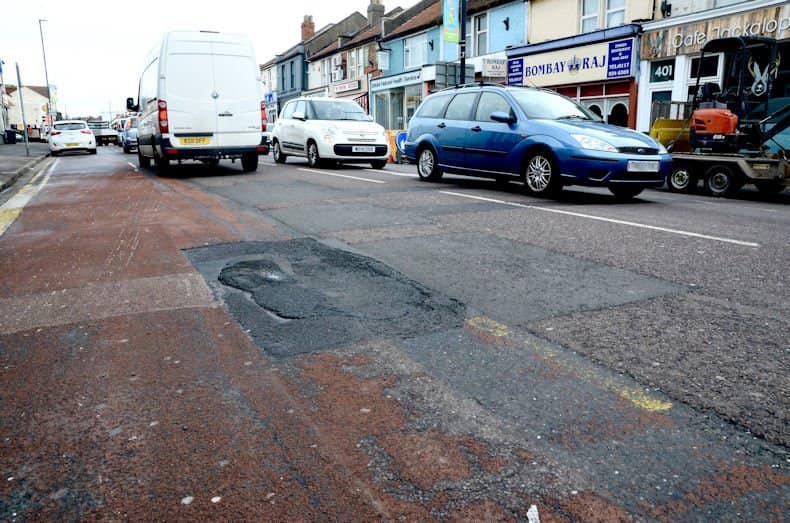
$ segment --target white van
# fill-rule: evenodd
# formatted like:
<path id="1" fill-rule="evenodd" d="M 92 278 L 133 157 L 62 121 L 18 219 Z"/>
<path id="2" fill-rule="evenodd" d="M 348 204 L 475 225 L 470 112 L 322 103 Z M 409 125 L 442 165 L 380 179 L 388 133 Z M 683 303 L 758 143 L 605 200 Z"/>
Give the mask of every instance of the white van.
<path id="1" fill-rule="evenodd" d="M 202 161 L 216 166 L 221 158 L 240 158 L 245 171 L 257 170 L 259 154 L 268 154 L 269 145 L 261 131 L 266 131 L 266 118 L 257 63 L 251 42 L 246 36 L 203 31 L 195 32 L 167 32 L 162 42 L 150 55 L 140 78 L 137 105 L 132 98 L 127 98 L 127 110 L 140 112 L 138 124 L 138 159 L 141 167 L 148 167 L 152 158 L 159 172 L 165 172 L 171 162 L 189 159 Z"/>

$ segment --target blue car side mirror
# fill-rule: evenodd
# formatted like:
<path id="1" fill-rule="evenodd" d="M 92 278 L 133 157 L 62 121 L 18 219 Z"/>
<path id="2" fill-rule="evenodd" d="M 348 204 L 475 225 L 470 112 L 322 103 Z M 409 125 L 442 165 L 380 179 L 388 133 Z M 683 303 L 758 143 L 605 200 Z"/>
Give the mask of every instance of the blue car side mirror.
<path id="1" fill-rule="evenodd" d="M 509 124 L 513 123 L 517 120 L 509 114 L 505 112 L 501 111 L 498 111 L 491 113 L 490 118 L 494 121 Z"/>

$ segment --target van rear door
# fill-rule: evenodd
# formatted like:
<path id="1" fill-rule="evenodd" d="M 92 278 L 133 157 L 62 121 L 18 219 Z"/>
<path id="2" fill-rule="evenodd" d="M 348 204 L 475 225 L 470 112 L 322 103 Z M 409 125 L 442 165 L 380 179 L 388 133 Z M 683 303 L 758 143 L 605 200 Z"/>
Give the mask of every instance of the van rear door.
<path id="1" fill-rule="evenodd" d="M 216 101 L 217 113 L 217 144 L 221 147 L 259 146 L 261 139 L 261 115 L 260 111 L 261 97 L 259 87 L 258 68 L 250 45 L 243 40 L 236 40 L 237 35 L 215 35 L 213 47 L 214 84 L 217 95 Z"/>
<path id="2" fill-rule="evenodd" d="M 171 40 L 167 53 L 166 76 L 166 90 L 164 94 L 167 104 L 170 134 L 174 136 L 172 144 L 176 146 L 204 146 L 216 147 L 217 125 L 213 62 L 211 43 L 207 41 L 183 40 Z"/>

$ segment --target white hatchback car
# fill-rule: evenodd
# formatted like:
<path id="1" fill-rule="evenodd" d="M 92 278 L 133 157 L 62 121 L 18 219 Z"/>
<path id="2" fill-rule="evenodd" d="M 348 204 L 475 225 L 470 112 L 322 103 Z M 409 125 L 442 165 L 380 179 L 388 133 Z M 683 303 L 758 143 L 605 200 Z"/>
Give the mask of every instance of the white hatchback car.
<path id="1" fill-rule="evenodd" d="M 55 156 L 65 151 L 79 150 L 83 150 L 87 151 L 91 154 L 96 154 L 96 141 L 93 133 L 85 121 L 77 120 L 64 120 L 55 122 L 53 127 L 49 134 L 48 141 L 49 149 L 52 156 Z"/>
<path id="2" fill-rule="evenodd" d="M 274 160 L 283 164 L 288 156 L 296 156 L 305 157 L 311 167 L 317 167 L 326 162 L 357 163 L 370 163 L 373 168 L 380 169 L 386 165 L 389 154 L 389 143 L 383 127 L 373 121 L 361 107 L 353 101 L 334 98 L 304 97 L 289 101 L 284 107 L 274 126 L 271 137 Z"/>

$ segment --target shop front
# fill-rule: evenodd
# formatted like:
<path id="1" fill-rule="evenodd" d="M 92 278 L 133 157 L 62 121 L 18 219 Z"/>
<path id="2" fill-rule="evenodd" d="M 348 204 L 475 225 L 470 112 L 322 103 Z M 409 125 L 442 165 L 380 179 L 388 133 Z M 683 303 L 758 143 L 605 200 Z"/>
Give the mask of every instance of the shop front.
<path id="1" fill-rule="evenodd" d="M 390 76 L 380 77 L 370 80 L 370 89 L 372 106 L 371 113 L 377 122 L 389 130 L 401 130 L 406 129 L 409 120 L 421 102 L 426 92 L 423 75 L 423 69 L 411 71 Z"/>
<path id="2" fill-rule="evenodd" d="M 350 99 L 358 103 L 366 112 L 369 111 L 369 107 L 367 87 L 367 82 L 366 78 L 357 78 L 359 79 L 345 80 L 329 85 L 329 92 L 331 97 Z"/>
<path id="3" fill-rule="evenodd" d="M 636 104 L 637 100 L 636 71 L 639 27 L 636 23 L 615 28 L 507 50 L 508 61 L 507 68 L 508 84 L 540 87 L 552 89 L 581 103 L 602 118 L 606 123 L 634 128 L 636 124 Z"/>
<path id="4" fill-rule="evenodd" d="M 637 130 L 647 132 L 655 119 L 659 117 L 683 118 L 686 114 L 673 114 L 682 110 L 683 104 L 670 102 L 684 102 L 688 105 L 695 95 L 698 69 L 700 77 L 700 85 L 707 83 L 722 85 L 727 71 L 732 65 L 733 56 L 722 54 L 707 55 L 700 61 L 700 49 L 709 41 L 718 38 L 733 36 L 761 36 L 776 39 L 779 43 L 779 64 L 775 69 L 772 64 L 752 64 L 750 72 L 755 81 L 765 74 L 774 74 L 772 98 L 776 107 L 790 103 L 790 5 L 786 1 L 764 0 L 745 2 L 738 4 L 644 24 L 644 32 L 641 44 L 641 60 L 639 90 L 639 105 L 637 111 Z M 664 115 L 665 109 L 675 113 Z"/>

